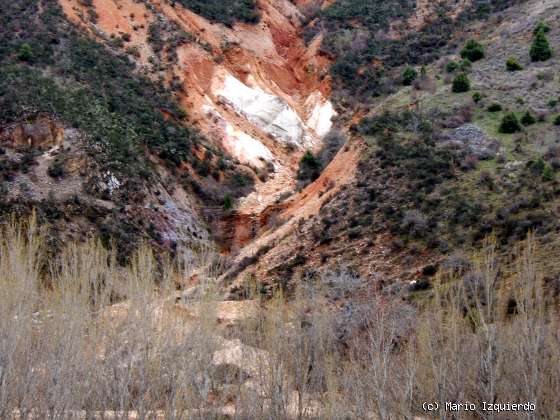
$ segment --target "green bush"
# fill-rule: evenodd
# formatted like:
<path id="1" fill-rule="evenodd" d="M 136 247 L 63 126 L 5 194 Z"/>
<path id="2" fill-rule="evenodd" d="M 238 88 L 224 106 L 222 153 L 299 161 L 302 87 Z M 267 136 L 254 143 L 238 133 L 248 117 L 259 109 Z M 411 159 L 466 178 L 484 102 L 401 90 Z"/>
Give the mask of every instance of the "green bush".
<path id="1" fill-rule="evenodd" d="M 375 36 L 381 31 L 387 31 L 392 22 L 405 20 L 416 10 L 416 2 L 411 0 L 388 0 L 384 1 L 360 0 L 341 0 L 333 2 L 319 13 L 319 21 L 315 20 L 304 29 L 304 37 L 309 41 L 320 32 L 325 33 L 321 45 L 321 52 L 333 58 L 334 63 L 331 70 L 333 81 L 333 99 L 344 107 L 351 101 L 367 101 L 376 96 L 394 93 L 394 89 L 386 76 L 392 70 L 409 64 L 416 66 L 429 64 L 439 59 L 456 31 L 458 25 L 462 26 L 475 20 L 488 18 L 491 14 L 511 6 L 511 1 L 502 0 L 492 1 L 477 0 L 468 5 L 456 19 L 450 19 L 444 7 L 438 8 L 438 16 L 418 31 L 410 31 L 403 36 L 393 40 Z M 377 58 L 383 62 L 383 70 L 373 64 Z"/>
<path id="2" fill-rule="evenodd" d="M 542 21 L 538 23 L 533 32 L 534 35 L 538 35 L 536 34 L 540 32 L 546 33 L 550 32 L 550 26 L 546 23 Z"/>
<path id="3" fill-rule="evenodd" d="M 459 63 L 459 67 L 462 72 L 468 72 L 471 70 L 472 66 L 472 61 L 467 58 L 466 58 Z"/>
<path id="4" fill-rule="evenodd" d="M 554 171 L 551 166 L 547 165 L 546 165 L 543 170 L 542 173 L 542 178 L 541 178 L 543 182 L 549 182 L 554 180 L 555 176 L 555 175 Z"/>
<path id="5" fill-rule="evenodd" d="M 34 55 L 33 54 L 33 50 L 31 46 L 27 43 L 23 43 L 20 47 L 17 54 L 17 58 L 21 61 L 26 61 L 28 62 L 32 60 Z"/>
<path id="6" fill-rule="evenodd" d="M 54 159 L 50 166 L 48 167 L 47 172 L 48 175 L 53 178 L 62 178 L 66 175 L 65 164 L 64 159 L 57 157 L 58 158 Z"/>
<path id="7" fill-rule="evenodd" d="M 532 125 L 536 123 L 536 118 L 532 115 L 530 111 L 526 111 L 526 113 L 522 116 L 521 121 L 521 123 L 525 126 Z"/>
<path id="8" fill-rule="evenodd" d="M 478 92 L 474 92 L 472 96 L 473 101 L 478 104 L 482 99 L 482 95 Z"/>
<path id="9" fill-rule="evenodd" d="M 544 31 L 540 30 L 535 34 L 530 50 L 530 57 L 533 62 L 544 61 L 550 59 L 552 55 L 552 51 L 547 38 Z"/>
<path id="10" fill-rule="evenodd" d="M 489 113 L 490 112 L 498 112 L 502 111 L 502 108 L 501 104 L 497 103 L 492 103 L 494 104 L 489 105 L 487 109 Z"/>
<path id="11" fill-rule="evenodd" d="M 459 67 L 459 63 L 458 63 L 455 61 L 451 61 L 446 64 L 445 68 L 448 73 L 452 73 L 456 71 Z"/>
<path id="12" fill-rule="evenodd" d="M 518 132 L 522 129 L 519 121 L 515 113 L 512 112 L 505 114 L 500 125 L 499 130 L 501 133 L 510 134 Z"/>
<path id="13" fill-rule="evenodd" d="M 308 150 L 301 159 L 297 176 L 298 180 L 306 182 L 311 182 L 315 180 L 319 177 L 321 170 L 321 165 L 318 159 L 314 156 L 312 152 Z"/>
<path id="14" fill-rule="evenodd" d="M 223 201 L 223 206 L 224 210 L 231 210 L 233 207 L 233 199 L 231 195 L 229 193 L 225 195 Z"/>
<path id="15" fill-rule="evenodd" d="M 559 126 L 560 126 L 560 115 L 559 115 L 555 117 L 554 121 L 554 125 Z"/>
<path id="16" fill-rule="evenodd" d="M 512 72 L 522 70 L 523 68 L 519 63 L 515 57 L 509 57 L 506 62 L 506 67 L 508 71 Z"/>
<path id="17" fill-rule="evenodd" d="M 484 58 L 485 54 L 483 46 L 475 40 L 469 40 L 465 45 L 461 51 L 461 57 L 469 60 L 472 62 L 474 62 Z"/>
<path id="18" fill-rule="evenodd" d="M 470 90 L 471 86 L 470 81 L 467 75 L 463 73 L 458 75 L 457 75 L 453 81 L 452 88 L 452 92 L 457 93 L 467 92 Z"/>
<path id="19" fill-rule="evenodd" d="M 413 67 L 409 66 L 407 66 L 403 72 L 402 77 L 402 81 L 403 85 L 408 86 L 410 86 L 414 80 L 418 77 L 418 73 L 417 72 Z"/>

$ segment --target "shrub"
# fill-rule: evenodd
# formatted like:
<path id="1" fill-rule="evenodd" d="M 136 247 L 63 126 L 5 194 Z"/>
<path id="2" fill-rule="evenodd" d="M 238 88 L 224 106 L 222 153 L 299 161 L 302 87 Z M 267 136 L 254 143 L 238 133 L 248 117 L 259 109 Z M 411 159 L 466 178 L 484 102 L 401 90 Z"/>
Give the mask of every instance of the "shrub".
<path id="1" fill-rule="evenodd" d="M 475 40 L 469 40 L 461 51 L 461 57 L 469 60 L 472 62 L 474 62 L 484 58 L 485 55 L 483 46 Z"/>
<path id="2" fill-rule="evenodd" d="M 453 81 L 452 88 L 452 92 L 457 93 L 467 92 L 470 90 L 471 84 L 470 86 L 470 81 L 467 75 L 463 73 L 458 75 L 457 75 Z"/>
<path id="3" fill-rule="evenodd" d="M 301 159 L 297 176 L 298 180 L 307 182 L 311 182 L 315 180 L 319 177 L 321 169 L 321 165 L 318 159 L 314 156 L 312 152 L 308 150 Z"/>
<path id="4" fill-rule="evenodd" d="M 465 72 L 469 72 L 471 70 L 472 66 L 472 61 L 467 58 L 466 58 L 459 63 L 459 67 L 461 71 Z"/>
<path id="5" fill-rule="evenodd" d="M 502 111 L 502 108 L 501 104 L 497 103 L 492 103 L 494 104 L 489 105 L 487 109 L 489 113 L 490 112 L 498 112 Z"/>
<path id="6" fill-rule="evenodd" d="M 553 170 L 551 166 L 547 165 L 546 165 L 543 170 L 542 173 L 542 178 L 541 178 L 543 182 L 549 182 L 553 180 L 554 180 L 555 175 Z"/>
<path id="7" fill-rule="evenodd" d="M 548 40 L 545 35 L 545 32 L 541 30 L 537 32 L 533 40 L 530 51 L 530 57 L 533 62 L 544 61 L 550 59 L 552 55 L 552 51 L 549 44 Z"/>
<path id="8" fill-rule="evenodd" d="M 232 197 L 229 193 L 225 195 L 223 201 L 223 206 L 224 210 L 231 210 L 233 207 L 233 199 Z"/>
<path id="9" fill-rule="evenodd" d="M 451 61 L 446 64 L 445 68 L 448 73 L 452 73 L 456 71 L 459 67 L 459 63 L 458 63 L 455 61 Z"/>
<path id="10" fill-rule="evenodd" d="M 306 165 L 309 166 L 318 166 L 318 163 L 312 152 L 308 150 L 304 155 L 301 160 L 301 163 Z"/>
<path id="11" fill-rule="evenodd" d="M 404 213 L 403 219 L 401 224 L 401 228 L 405 233 L 417 238 L 421 238 L 427 233 L 428 229 L 428 223 L 426 218 L 420 211 L 414 210 L 409 210 Z"/>
<path id="12" fill-rule="evenodd" d="M 550 26 L 546 23 L 541 21 L 541 22 L 538 23 L 533 32 L 534 35 L 536 35 L 540 32 L 546 33 L 550 32 Z"/>
<path id="13" fill-rule="evenodd" d="M 57 157 L 47 169 L 47 173 L 50 177 L 55 178 L 62 178 L 64 177 L 66 173 L 65 169 L 64 160 L 59 157 Z"/>
<path id="14" fill-rule="evenodd" d="M 23 43 L 20 47 L 17 54 L 17 58 L 21 61 L 25 61 L 28 62 L 32 60 L 34 55 L 33 56 L 33 51 L 31 46 L 27 43 Z"/>
<path id="15" fill-rule="evenodd" d="M 554 125 L 559 126 L 560 126 L 560 115 L 559 115 L 555 117 L 554 121 Z"/>
<path id="16" fill-rule="evenodd" d="M 506 67 L 508 71 L 512 72 L 522 70 L 523 68 L 519 63 L 515 57 L 509 57 L 507 61 L 506 62 Z"/>
<path id="17" fill-rule="evenodd" d="M 535 124 L 536 122 L 536 118 L 532 115 L 530 111 L 526 111 L 526 112 L 521 119 L 521 123 L 526 126 Z"/>
<path id="18" fill-rule="evenodd" d="M 403 85 L 408 86 L 410 86 L 414 80 L 418 77 L 418 73 L 417 72 L 413 67 L 409 66 L 407 66 L 403 72 L 402 77 L 402 81 Z"/>
<path id="19" fill-rule="evenodd" d="M 505 114 L 500 125 L 499 130 L 501 133 L 510 134 L 521 131 L 521 126 L 517 117 L 513 112 Z"/>
<path id="20" fill-rule="evenodd" d="M 478 104 L 482 99 L 482 95 L 478 92 L 474 92 L 472 96 L 473 101 Z"/>

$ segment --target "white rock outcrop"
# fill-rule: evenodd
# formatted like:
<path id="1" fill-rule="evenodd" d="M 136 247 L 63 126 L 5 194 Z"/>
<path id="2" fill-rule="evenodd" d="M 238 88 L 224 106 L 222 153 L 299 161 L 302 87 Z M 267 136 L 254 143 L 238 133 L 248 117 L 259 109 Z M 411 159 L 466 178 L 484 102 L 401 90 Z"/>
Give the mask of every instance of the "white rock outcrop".
<path id="1" fill-rule="evenodd" d="M 306 122 L 308 127 L 314 131 L 316 135 L 322 138 L 332 129 L 332 118 L 337 114 L 331 102 L 323 97 L 322 93 L 318 91 L 310 95 L 306 102 L 307 107 L 308 106 L 313 108 Z"/>
<path id="2" fill-rule="evenodd" d="M 313 142 L 311 137 L 306 132 L 305 125 L 296 112 L 286 101 L 279 97 L 265 92 L 259 88 L 251 88 L 227 72 L 214 91 L 214 94 L 232 108 L 240 115 L 277 140 L 301 148 L 306 148 L 311 146 Z"/>
<path id="3" fill-rule="evenodd" d="M 211 106 L 205 105 L 204 110 L 206 115 L 211 117 L 221 133 L 223 148 L 233 157 L 242 163 L 250 164 L 256 167 L 264 167 L 266 163 L 274 161 L 274 157 L 272 153 L 260 140 L 256 139 L 243 131 L 233 126 L 230 122 L 226 121 L 220 113 L 216 109 Z"/>

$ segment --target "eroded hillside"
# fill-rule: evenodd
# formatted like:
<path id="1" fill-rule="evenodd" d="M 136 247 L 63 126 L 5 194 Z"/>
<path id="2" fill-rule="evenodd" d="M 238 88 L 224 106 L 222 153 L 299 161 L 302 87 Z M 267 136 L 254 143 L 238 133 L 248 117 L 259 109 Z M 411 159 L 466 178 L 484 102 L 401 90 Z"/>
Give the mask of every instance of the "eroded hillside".
<path id="1" fill-rule="evenodd" d="M 34 8 L 36 26 L 24 29 L 14 7 L 6 11 L 3 57 L 3 98 L 37 83 L 36 95 L 22 95 L 3 117 L 5 213 L 38 207 L 42 216 L 80 238 L 99 231 L 108 244 L 115 236 L 124 251 L 145 238 L 169 250 L 180 244 L 210 240 L 232 259 L 232 267 L 222 278 L 236 290 L 248 276 L 273 284 L 331 269 L 349 270 L 386 284 L 424 280 L 424 270 L 457 250 L 467 249 L 489 233 L 496 233 L 507 242 L 521 239 L 528 230 L 548 226 L 554 216 L 541 198 L 520 208 L 538 210 L 519 226 L 503 216 L 505 204 L 530 185 L 504 184 L 514 169 L 543 157 L 553 170 L 555 131 L 549 96 L 553 96 L 555 59 L 532 65 L 527 55 L 533 28 L 540 20 L 550 21 L 552 38 L 557 33 L 551 20 L 557 8 L 553 2 L 413 1 L 384 2 L 263 0 L 231 3 L 187 1 L 109 0 L 44 0 Z M 521 140 L 497 133 L 500 115 L 485 110 L 495 100 L 504 109 L 550 115 L 520 131 L 530 146 L 522 151 Z M 469 38 L 480 40 L 487 52 L 484 60 L 468 64 L 456 55 Z M 467 73 L 471 84 L 469 93 L 453 94 L 451 83 L 459 73 Z M 517 55 L 524 70 L 515 73 L 504 71 L 506 55 Z M 403 71 L 408 64 L 415 80 L 403 83 Z M 484 153 L 472 149 L 473 138 Z M 544 195 L 556 194 L 552 183 Z"/>
<path id="2" fill-rule="evenodd" d="M 94 1 L 87 7 L 78 1 L 62 0 L 62 4 L 67 15 L 76 23 L 89 29 L 92 35 L 106 42 L 119 37 L 129 39 L 124 44 L 125 51 L 139 53 L 134 59 L 142 66 L 141 70 L 153 77 L 161 77 L 172 85 L 181 104 L 188 112 L 191 119 L 213 144 L 243 164 L 250 166 L 264 179 L 271 172 L 278 181 L 274 193 L 284 192 L 291 187 L 291 177 L 286 175 L 294 170 L 301 152 L 320 147 L 320 140 L 331 128 L 331 119 L 335 114 L 329 99 L 328 61 L 317 53 L 318 40 L 312 45 L 306 47 L 299 35 L 302 17 L 298 9 L 288 1 L 260 2 L 259 7 L 260 23 L 237 23 L 233 28 L 214 23 L 173 2 L 148 2 Z M 275 194 L 262 195 L 257 192 L 249 207 L 268 205 Z M 88 18 L 92 13 L 97 17 L 93 20 Z"/>

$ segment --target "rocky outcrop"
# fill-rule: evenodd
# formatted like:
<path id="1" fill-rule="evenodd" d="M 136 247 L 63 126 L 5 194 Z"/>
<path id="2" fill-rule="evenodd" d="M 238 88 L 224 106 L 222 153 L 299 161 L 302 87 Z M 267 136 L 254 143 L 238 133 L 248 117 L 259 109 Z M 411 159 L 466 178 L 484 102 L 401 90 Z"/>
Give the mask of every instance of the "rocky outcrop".
<path id="1" fill-rule="evenodd" d="M 47 117 L 39 117 L 31 122 L 19 122 L 0 129 L 0 143 L 5 146 L 13 148 L 26 147 L 32 147 L 40 150 L 44 150 L 61 145 L 64 138 L 64 128 L 57 122 L 51 118 Z"/>
<path id="2" fill-rule="evenodd" d="M 458 149 L 475 156 L 480 159 L 489 159 L 495 157 L 499 149 L 499 143 L 496 139 L 490 138 L 479 126 L 472 124 L 465 124 L 449 133 L 444 143 L 447 146 Z"/>

